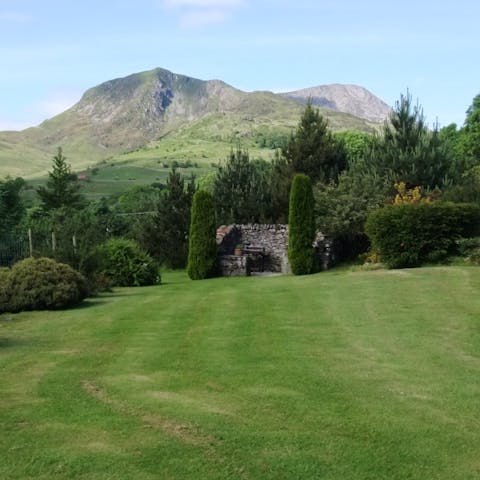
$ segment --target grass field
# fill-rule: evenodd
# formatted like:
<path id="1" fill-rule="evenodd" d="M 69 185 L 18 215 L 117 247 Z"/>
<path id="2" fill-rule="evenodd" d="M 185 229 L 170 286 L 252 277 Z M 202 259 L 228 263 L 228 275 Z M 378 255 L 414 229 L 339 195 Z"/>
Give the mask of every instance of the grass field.
<path id="1" fill-rule="evenodd" d="M 341 269 L 306 277 L 236 278 L 190 282 L 183 273 L 165 273 L 162 286 L 122 290 L 87 301 L 83 307 L 71 311 L 26 313 L 0 316 L 0 479 L 329 479 L 410 479 L 471 480 L 480 478 L 480 269 L 472 267 L 440 267 L 392 271 L 353 271 Z"/>

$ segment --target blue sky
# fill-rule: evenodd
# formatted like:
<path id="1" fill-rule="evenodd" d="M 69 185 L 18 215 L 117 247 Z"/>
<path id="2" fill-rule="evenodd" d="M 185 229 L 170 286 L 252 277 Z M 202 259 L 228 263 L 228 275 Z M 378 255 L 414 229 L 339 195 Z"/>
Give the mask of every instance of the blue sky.
<path id="1" fill-rule="evenodd" d="M 0 129 L 18 129 L 37 124 L 74 104 L 85 90 L 110 79 L 157 67 L 203 79 L 219 78 L 240 89 L 284 91 L 331 83 L 351 83 L 364 86 L 391 105 L 408 89 L 421 102 L 430 125 L 437 119 L 442 127 L 454 121 L 461 126 L 474 96 L 480 93 L 480 2 L 476 0 L 437 1 L 341 0 L 112 0 L 0 0 Z"/>

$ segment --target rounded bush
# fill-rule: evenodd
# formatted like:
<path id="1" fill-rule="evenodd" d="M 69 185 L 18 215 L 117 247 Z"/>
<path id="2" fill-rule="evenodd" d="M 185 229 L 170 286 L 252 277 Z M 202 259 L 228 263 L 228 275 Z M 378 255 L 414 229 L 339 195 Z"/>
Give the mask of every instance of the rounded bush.
<path id="1" fill-rule="evenodd" d="M 315 235 L 314 214 L 314 201 L 311 181 L 309 177 L 303 174 L 296 174 L 293 179 L 290 195 L 289 214 L 289 227 L 288 256 L 292 272 L 296 275 L 300 275 L 312 273 L 314 265 L 314 254 L 313 243 Z"/>
<path id="2" fill-rule="evenodd" d="M 0 306 L 0 310 L 12 312 L 17 312 L 27 310 L 50 310 L 67 308 L 77 305 L 87 296 L 88 292 L 86 280 L 81 274 L 68 265 L 57 262 L 49 258 L 28 258 L 15 264 L 8 273 L 2 272 L 0 276 L 0 301 L 3 301 L 3 306 Z"/>
<path id="3" fill-rule="evenodd" d="M 90 263 L 95 265 L 96 274 L 105 277 L 110 281 L 112 286 L 141 286 L 154 285 L 160 283 L 160 277 L 157 262 L 149 255 L 135 242 L 131 240 L 118 238 L 109 240 L 97 247 L 97 248 Z"/>
<path id="4" fill-rule="evenodd" d="M 187 272 L 190 278 L 194 280 L 203 279 L 212 275 L 216 264 L 216 254 L 217 250 L 216 241 L 216 227 L 213 197 L 208 193 L 199 189 L 193 197 L 191 215 L 191 220 L 189 240 L 189 250 Z"/>

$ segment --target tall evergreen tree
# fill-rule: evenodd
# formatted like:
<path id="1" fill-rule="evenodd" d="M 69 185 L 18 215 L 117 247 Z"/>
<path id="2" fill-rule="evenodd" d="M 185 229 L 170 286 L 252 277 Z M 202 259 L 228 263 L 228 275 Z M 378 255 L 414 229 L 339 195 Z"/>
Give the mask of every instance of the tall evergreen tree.
<path id="1" fill-rule="evenodd" d="M 195 182 L 193 176 L 186 186 L 184 178 L 173 167 L 166 184 L 166 192 L 159 202 L 157 212 L 147 230 L 142 235 L 146 242 L 142 242 L 151 254 L 155 256 L 159 263 L 171 268 L 184 268 L 186 264 L 188 251 L 188 235 L 190 224 L 190 212 L 193 195 L 195 191 Z"/>
<path id="2" fill-rule="evenodd" d="M 199 189 L 195 194 L 192 201 L 191 222 L 189 236 L 189 249 L 187 269 L 187 273 L 192 280 L 206 279 L 213 274 L 216 262 L 216 226 L 214 205 L 212 196 L 208 193 Z"/>
<path id="3" fill-rule="evenodd" d="M 25 181 L 19 177 L 15 179 L 8 178 L 4 181 L 0 181 L 0 236 L 11 231 L 20 221 L 25 211 L 25 208 L 21 196 L 21 192 L 25 185 Z"/>
<path id="4" fill-rule="evenodd" d="M 293 166 L 281 155 L 279 150 L 277 150 L 272 165 L 272 172 L 269 186 L 271 198 L 271 217 L 274 222 L 283 223 L 287 223 L 288 221 L 289 199 L 292 180 L 294 173 Z"/>
<path id="5" fill-rule="evenodd" d="M 220 223 L 253 223 L 265 220 L 269 210 L 269 200 L 267 180 L 270 166 L 263 162 L 251 162 L 247 151 L 239 149 L 231 151 L 225 166 L 220 167 L 214 181 L 213 193 L 217 218 Z"/>
<path id="6" fill-rule="evenodd" d="M 347 158 L 343 139 L 336 140 L 335 136 L 330 131 L 327 120 L 309 102 L 303 113 L 296 130 L 290 137 L 288 141 L 274 160 L 270 185 L 271 197 L 271 217 L 276 221 L 285 222 L 288 217 L 288 209 L 290 194 L 290 189 L 293 177 L 296 173 L 302 173 L 308 176 L 314 184 L 319 181 L 326 183 L 336 183 L 339 175 L 347 166 Z"/>
<path id="7" fill-rule="evenodd" d="M 336 181 L 340 172 L 346 168 L 346 158 L 340 143 L 337 143 L 328 126 L 327 120 L 322 116 L 318 110 L 309 103 L 306 106 L 295 133 L 293 133 L 285 146 L 282 150 L 282 155 L 292 166 L 295 173 L 303 173 L 311 178 L 312 182 L 322 181 L 327 182 L 331 180 Z"/>
<path id="8" fill-rule="evenodd" d="M 303 174 L 296 174 L 293 179 L 290 196 L 289 220 L 288 256 L 292 272 L 296 275 L 300 275 L 312 273 L 314 265 L 314 254 L 313 245 L 315 234 L 314 211 L 314 201 L 311 178 Z"/>
<path id="9" fill-rule="evenodd" d="M 480 93 L 473 100 L 471 105 L 466 112 L 466 117 L 462 131 L 462 138 L 463 152 L 465 156 L 469 161 L 469 165 L 472 166 L 480 164 Z"/>
<path id="10" fill-rule="evenodd" d="M 436 126 L 431 132 L 427 127 L 421 106 L 419 104 L 413 105 L 411 96 L 408 92 L 407 95 L 401 95 L 390 115 L 389 120 L 384 124 L 383 135 L 378 138 L 374 145 L 371 158 L 380 176 L 388 177 L 391 185 L 399 181 L 405 182 L 409 188 L 419 186 L 430 188 L 440 187 L 449 182 L 451 163 Z"/>
<path id="11" fill-rule="evenodd" d="M 63 154 L 61 147 L 59 147 L 57 153 L 53 158 L 53 163 L 46 186 L 37 188 L 37 193 L 42 203 L 42 208 L 47 211 L 57 209 L 61 207 L 74 208 L 81 207 L 84 203 L 84 197 L 79 193 L 80 186 L 76 180 L 76 176 L 72 174 L 70 165 L 66 162 L 66 158 Z"/>

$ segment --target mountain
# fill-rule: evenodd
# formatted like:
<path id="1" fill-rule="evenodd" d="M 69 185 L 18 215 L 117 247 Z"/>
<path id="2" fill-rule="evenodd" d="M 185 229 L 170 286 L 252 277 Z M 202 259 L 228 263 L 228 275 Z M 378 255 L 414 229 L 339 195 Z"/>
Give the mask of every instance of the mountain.
<path id="1" fill-rule="evenodd" d="M 243 92 L 219 80 L 204 81 L 159 68 L 108 81 L 86 91 L 79 102 L 71 108 L 35 127 L 19 132 L 0 132 L 0 175 L 39 176 L 50 168 L 52 156 L 61 145 L 73 169 L 80 170 L 106 159 L 131 161 L 146 158 L 160 162 L 164 158 L 176 159 L 177 152 L 203 159 L 204 163 L 216 161 L 225 149 L 240 144 L 250 148 L 259 147 L 259 157 L 269 156 L 262 149 L 270 138 L 288 134 L 297 125 L 302 109 L 302 99 L 321 97 L 312 93 L 331 87 L 321 87 L 280 95 L 269 92 Z M 329 107 L 335 105 L 335 109 L 326 109 L 319 100 L 319 106 L 334 130 L 353 129 L 368 131 L 374 130 L 380 114 L 372 122 L 370 113 L 376 108 L 361 104 L 384 105 L 381 101 L 360 87 L 334 86 L 339 93 L 338 98 L 331 95 Z M 355 115 L 344 111 L 348 102 L 352 103 Z"/>
<path id="2" fill-rule="evenodd" d="M 316 106 L 350 114 L 369 121 L 378 123 L 386 120 L 391 109 L 387 104 L 366 89 L 360 86 L 354 85 L 333 84 L 331 85 L 324 85 L 280 94 L 304 105 L 309 100 Z"/>

